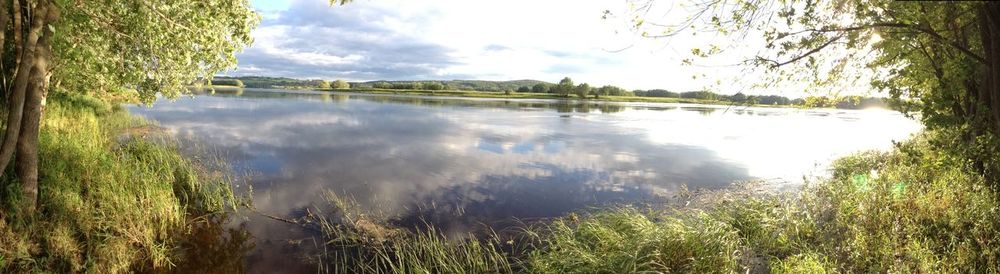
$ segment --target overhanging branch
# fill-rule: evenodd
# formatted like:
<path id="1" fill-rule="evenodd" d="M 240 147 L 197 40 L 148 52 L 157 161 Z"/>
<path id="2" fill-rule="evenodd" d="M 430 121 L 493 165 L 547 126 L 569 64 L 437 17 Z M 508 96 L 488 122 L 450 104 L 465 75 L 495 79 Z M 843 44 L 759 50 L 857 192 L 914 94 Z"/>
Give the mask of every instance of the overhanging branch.
<path id="1" fill-rule="evenodd" d="M 761 60 L 773 63 L 772 68 L 777 68 L 797 61 L 807 57 L 818 52 L 827 47 L 831 45 L 842 38 L 843 34 L 838 36 L 834 37 L 820 46 L 789 60 L 782 62 L 777 61 L 764 58 L 758 58 Z"/>
<path id="2" fill-rule="evenodd" d="M 884 22 L 865 25 L 835 28 L 807 29 L 785 35 L 787 36 L 795 35 L 807 32 L 818 32 L 822 33 L 831 32 L 846 32 L 862 30 L 874 28 L 899 28 L 913 30 L 927 35 L 938 41 L 955 49 L 981 63 L 985 63 L 985 58 L 973 52 L 969 49 L 953 41 L 948 40 L 933 29 L 911 24 L 892 22 Z"/>

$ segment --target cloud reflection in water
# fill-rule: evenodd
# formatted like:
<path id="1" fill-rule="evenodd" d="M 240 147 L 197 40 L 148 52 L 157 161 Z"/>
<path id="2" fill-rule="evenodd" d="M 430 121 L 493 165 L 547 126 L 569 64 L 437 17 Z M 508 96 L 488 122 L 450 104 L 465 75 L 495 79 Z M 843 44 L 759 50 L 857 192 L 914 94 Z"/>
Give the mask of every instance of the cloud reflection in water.
<path id="1" fill-rule="evenodd" d="M 399 222 L 425 220 L 448 230 L 463 231 L 479 223 L 516 218 L 544 218 L 595 205 L 663 200 L 683 185 L 693 188 L 721 188 L 736 180 L 802 174 L 811 164 L 834 154 L 886 145 L 919 129 L 916 123 L 891 112 L 804 111 L 777 109 L 738 109 L 642 104 L 617 104 L 406 97 L 305 93 L 293 94 L 246 90 L 240 96 L 228 95 L 202 96 L 159 102 L 152 108 L 133 108 L 133 112 L 152 118 L 179 136 L 199 140 L 223 150 L 241 171 L 253 171 L 254 204 L 260 210 L 286 216 L 320 201 L 324 190 L 350 195 L 367 207 L 376 207 L 397 217 Z M 287 237 L 288 231 L 269 222 L 250 223 L 248 228 L 259 239 Z M 861 129 L 868 134 L 846 137 L 833 133 Z M 890 128 L 882 124 L 900 124 Z"/>

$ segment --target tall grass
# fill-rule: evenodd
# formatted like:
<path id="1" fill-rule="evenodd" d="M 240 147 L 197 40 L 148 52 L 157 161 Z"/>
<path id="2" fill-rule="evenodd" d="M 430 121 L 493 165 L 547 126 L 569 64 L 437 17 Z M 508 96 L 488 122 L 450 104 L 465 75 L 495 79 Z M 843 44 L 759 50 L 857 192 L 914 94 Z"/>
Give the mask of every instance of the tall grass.
<path id="1" fill-rule="evenodd" d="M 130 115 L 119 107 L 89 97 L 54 94 L 46 108 L 40 136 L 40 175 L 39 212 L 33 216 L 17 216 L 18 183 L 9 174 L 2 179 L 3 208 L 0 212 L 0 272 L 80 272 L 117 273 L 168 268 L 180 262 L 178 243 L 196 221 L 204 221 L 208 215 L 219 213 L 234 201 L 227 176 L 202 169 L 199 164 L 181 156 L 175 143 L 168 141 L 153 141 L 140 137 L 156 131 L 150 123 Z"/>
<path id="2" fill-rule="evenodd" d="M 987 187 L 983 178 L 970 171 L 971 166 L 943 149 L 931 147 L 928 143 L 937 133 L 928 133 L 887 152 L 870 151 L 837 160 L 828 179 L 808 185 L 797 194 L 782 196 L 751 196 L 738 200 L 724 200 L 709 208 L 647 214 L 624 211 L 597 214 L 584 218 L 575 225 L 565 225 L 566 221 L 555 221 L 553 233 L 543 237 L 549 243 L 529 257 L 530 272 L 623 273 L 646 272 L 739 272 L 816 273 L 837 272 L 860 273 L 909 272 L 936 273 L 1000 273 L 1000 219 L 996 194 Z"/>
<path id="3" fill-rule="evenodd" d="M 324 209 L 318 209 L 307 219 L 307 223 L 312 224 L 322 232 L 324 241 L 322 253 L 317 255 L 321 273 L 511 273 L 512 269 L 505 253 L 500 252 L 503 244 L 495 234 L 487 237 L 477 238 L 470 234 L 467 238 L 456 239 L 447 237 L 432 227 L 415 231 L 407 231 L 384 224 L 384 216 L 373 216 L 371 212 L 361 212 L 357 203 L 352 199 L 339 196 L 329 191 L 326 196 L 330 205 Z"/>
<path id="4" fill-rule="evenodd" d="M 636 273 L 640 272 L 655 273 L 669 272 L 718 273 L 737 271 L 738 234 L 724 223 L 697 213 L 686 218 L 670 218 L 657 221 L 633 209 L 621 209 L 615 211 L 598 213 L 579 220 L 559 220 L 547 226 L 549 230 L 542 239 L 543 248 L 531 253 L 527 265 L 531 272 L 550 273 Z"/>
<path id="5" fill-rule="evenodd" d="M 326 229 L 328 253 L 339 259 L 323 264 L 336 272 L 400 273 L 468 273 L 491 272 L 560 273 L 876 273 L 1000 273 L 1000 218 L 996 194 L 982 177 L 971 171 L 971 165 L 946 148 L 930 145 L 937 140 L 949 138 L 944 133 L 928 132 L 887 152 L 873 151 L 863 152 L 834 161 L 829 177 L 806 185 L 799 192 L 764 195 L 725 191 L 706 206 L 642 211 L 628 207 L 571 215 L 524 229 L 529 251 L 511 253 L 494 234 L 477 239 L 449 240 L 433 232 L 405 232 L 373 241 L 360 241 L 347 235 L 366 235 L 355 225 L 331 225 Z M 341 223 L 357 223 L 358 219 L 340 217 Z M 351 205 L 339 202 L 340 207 Z"/>

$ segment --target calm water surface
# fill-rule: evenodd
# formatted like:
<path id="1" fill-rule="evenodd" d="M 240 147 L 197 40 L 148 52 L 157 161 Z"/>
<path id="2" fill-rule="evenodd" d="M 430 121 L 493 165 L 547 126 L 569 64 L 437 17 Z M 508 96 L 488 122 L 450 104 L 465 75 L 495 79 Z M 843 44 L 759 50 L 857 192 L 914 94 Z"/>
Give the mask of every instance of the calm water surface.
<path id="1" fill-rule="evenodd" d="M 819 173 L 830 159 L 863 149 L 889 148 L 893 140 L 902 140 L 921 128 L 918 123 L 891 111 L 806 110 L 661 104 L 606 104 L 540 100 L 528 101 L 337 94 L 247 89 L 237 93 L 206 95 L 157 102 L 152 108 L 132 107 L 133 112 L 155 120 L 182 139 L 190 138 L 221 150 L 240 174 L 248 174 L 256 208 L 277 216 L 300 216 L 305 209 L 323 201 L 321 193 L 328 190 L 356 198 L 364 207 L 378 208 L 400 222 L 423 220 L 452 233 L 464 233 L 484 224 L 507 220 L 551 217 L 594 206 L 640 202 L 655 202 L 668 198 L 680 188 L 720 188 L 740 180 L 763 179 L 778 183 L 800 183 L 803 175 Z M 283 223 L 248 214 L 239 219 L 255 237 L 257 249 L 247 259 L 250 270 L 306 270 L 309 266 L 298 264 L 289 240 L 308 239 L 309 234 Z"/>

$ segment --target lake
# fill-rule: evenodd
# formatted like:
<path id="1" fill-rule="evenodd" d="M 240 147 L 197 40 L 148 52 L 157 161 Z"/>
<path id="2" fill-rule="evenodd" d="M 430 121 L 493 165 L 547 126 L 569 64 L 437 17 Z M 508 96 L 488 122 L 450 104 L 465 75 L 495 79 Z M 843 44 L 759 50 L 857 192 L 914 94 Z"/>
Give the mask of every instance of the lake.
<path id="1" fill-rule="evenodd" d="M 399 224 L 429 223 L 451 234 L 462 234 L 488 224 L 553 217 L 598 206 L 665 201 L 682 189 L 719 189 L 738 181 L 763 180 L 780 187 L 801 184 L 804 175 L 821 175 L 829 160 L 863 149 L 885 149 L 921 129 L 920 124 L 896 112 L 881 110 L 815 110 L 637 103 L 602 103 L 575 101 L 481 99 L 377 95 L 248 89 L 158 101 L 152 108 L 131 107 L 132 112 L 154 120 L 182 140 L 193 140 L 221 152 L 238 174 L 242 174 L 252 188 L 253 204 L 259 211 L 286 217 L 302 216 L 306 209 L 324 201 L 322 193 L 329 191 L 357 200 L 361 207 L 380 210 Z M 256 250 L 246 259 L 252 271 L 309 269 L 298 262 L 289 245 L 312 245 L 309 234 L 290 225 L 248 213 L 237 218 L 256 239 Z"/>

